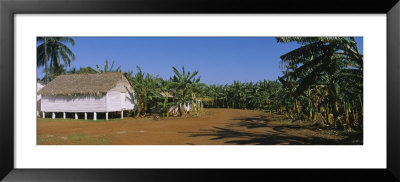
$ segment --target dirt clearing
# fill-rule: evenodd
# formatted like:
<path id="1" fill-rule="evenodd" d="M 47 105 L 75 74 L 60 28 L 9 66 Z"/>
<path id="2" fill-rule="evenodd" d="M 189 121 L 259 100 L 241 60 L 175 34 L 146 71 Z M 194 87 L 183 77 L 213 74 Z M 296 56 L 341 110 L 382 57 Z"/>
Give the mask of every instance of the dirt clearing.
<path id="1" fill-rule="evenodd" d="M 95 144 L 96 145 L 242 145 L 246 144 L 253 145 L 302 144 L 330 145 L 331 144 L 362 144 L 362 133 L 345 133 L 324 129 L 309 124 L 311 123 L 292 122 L 288 120 L 283 116 L 259 111 L 232 109 L 206 109 L 206 115 L 197 117 L 160 119 L 142 118 L 138 119 L 127 117 L 122 120 L 119 119 L 106 121 L 102 121 L 63 119 L 47 119 L 38 118 L 37 127 L 37 144 L 42 145 L 60 144 L 85 145 Z"/>

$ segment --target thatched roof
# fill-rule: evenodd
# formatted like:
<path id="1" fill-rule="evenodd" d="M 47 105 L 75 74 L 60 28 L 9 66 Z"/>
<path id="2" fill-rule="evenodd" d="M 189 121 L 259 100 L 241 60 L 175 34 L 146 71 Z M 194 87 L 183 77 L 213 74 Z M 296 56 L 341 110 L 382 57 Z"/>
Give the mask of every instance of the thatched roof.
<path id="1" fill-rule="evenodd" d="M 40 83 L 42 85 L 46 85 L 44 82 L 38 79 L 37 78 L 37 83 Z"/>
<path id="2" fill-rule="evenodd" d="M 72 74 L 62 75 L 58 76 L 39 91 L 38 94 L 47 95 L 53 95 L 51 96 L 60 95 L 72 96 L 79 95 L 93 95 L 100 96 L 106 93 L 111 89 L 115 87 L 119 80 L 125 79 L 124 73 L 119 72 L 105 72 L 107 73 L 84 74 Z"/>

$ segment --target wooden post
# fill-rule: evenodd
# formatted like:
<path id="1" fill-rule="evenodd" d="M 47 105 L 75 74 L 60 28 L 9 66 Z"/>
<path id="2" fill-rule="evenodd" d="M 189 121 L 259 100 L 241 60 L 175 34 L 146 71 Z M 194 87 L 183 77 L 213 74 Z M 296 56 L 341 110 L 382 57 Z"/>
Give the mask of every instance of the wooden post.
<path id="1" fill-rule="evenodd" d="M 106 120 L 108 120 L 108 112 L 106 112 Z"/>
<path id="2" fill-rule="evenodd" d="M 52 119 L 55 119 L 55 114 L 56 113 L 52 112 Z"/>
<path id="3" fill-rule="evenodd" d="M 45 112 L 42 112 L 42 117 L 45 118 Z"/>
<path id="4" fill-rule="evenodd" d="M 75 114 L 75 120 L 79 119 L 78 118 L 78 116 L 76 112 Z"/>
<path id="5" fill-rule="evenodd" d="M 63 119 L 66 119 L 66 114 L 67 113 L 63 112 Z"/>
<path id="6" fill-rule="evenodd" d="M 94 112 L 93 119 L 93 120 L 97 120 L 97 116 L 96 112 Z"/>
<path id="7" fill-rule="evenodd" d="M 121 119 L 123 119 L 123 110 L 121 110 Z"/>
<path id="8" fill-rule="evenodd" d="M 87 120 L 87 113 L 85 111 L 84 115 L 84 119 Z"/>

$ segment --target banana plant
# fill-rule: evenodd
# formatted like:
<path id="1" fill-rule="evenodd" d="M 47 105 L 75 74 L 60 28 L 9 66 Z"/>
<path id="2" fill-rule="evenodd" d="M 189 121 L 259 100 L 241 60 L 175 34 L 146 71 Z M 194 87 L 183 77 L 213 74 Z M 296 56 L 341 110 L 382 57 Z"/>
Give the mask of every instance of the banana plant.
<path id="1" fill-rule="evenodd" d="M 186 72 L 184 67 L 182 67 L 182 72 L 180 72 L 174 67 L 172 67 L 174 74 L 174 76 L 170 78 L 171 83 L 171 87 L 175 89 L 176 91 L 176 95 L 175 95 L 178 99 L 177 105 L 178 103 L 180 107 L 180 115 L 183 116 L 187 113 L 185 111 L 183 106 L 191 102 L 192 98 L 191 99 L 192 94 L 191 94 L 196 84 L 199 84 L 200 80 L 200 77 L 195 77 L 198 75 L 198 71 L 194 71 L 192 74 L 189 70 L 189 72 Z"/>
<path id="2" fill-rule="evenodd" d="M 102 70 L 99 65 L 96 65 L 97 71 L 98 73 L 109 72 L 121 72 L 121 66 L 118 66 L 115 70 L 114 67 L 114 60 L 109 68 L 108 64 L 108 60 L 106 58 L 104 67 Z"/>

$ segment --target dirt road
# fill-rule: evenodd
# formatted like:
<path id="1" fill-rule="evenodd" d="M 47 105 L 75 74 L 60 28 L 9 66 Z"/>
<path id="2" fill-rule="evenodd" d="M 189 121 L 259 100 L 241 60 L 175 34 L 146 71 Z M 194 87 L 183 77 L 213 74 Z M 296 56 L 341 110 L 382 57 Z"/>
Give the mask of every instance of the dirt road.
<path id="1" fill-rule="evenodd" d="M 252 145 L 299 144 L 315 144 L 319 145 L 334 144 L 362 144 L 362 139 L 358 138 L 356 140 L 348 138 L 347 135 L 342 135 L 330 130 L 326 130 L 300 123 L 295 123 L 288 121 L 282 116 L 259 111 L 230 109 L 206 109 L 207 114 L 198 117 L 182 118 L 156 119 L 146 118 L 137 119 L 131 118 L 125 118 L 121 120 L 102 121 L 80 120 L 46 119 L 38 118 L 37 127 L 37 144 L 70 144 L 77 145 L 81 144 L 120 145 L 237 145 L 248 144 Z"/>

